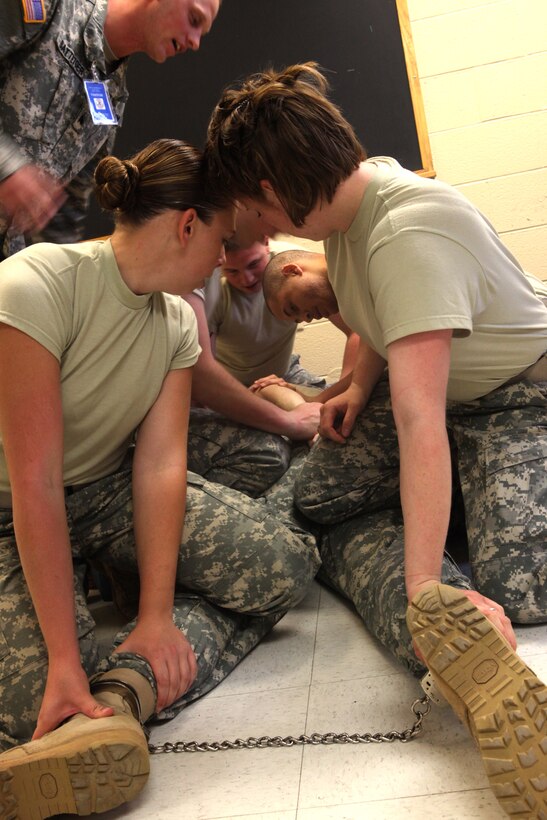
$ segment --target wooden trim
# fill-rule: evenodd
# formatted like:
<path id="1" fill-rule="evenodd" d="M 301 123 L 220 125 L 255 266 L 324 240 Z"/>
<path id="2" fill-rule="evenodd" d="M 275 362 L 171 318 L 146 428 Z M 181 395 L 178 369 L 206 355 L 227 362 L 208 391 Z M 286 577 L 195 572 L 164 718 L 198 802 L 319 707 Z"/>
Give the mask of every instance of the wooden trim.
<path id="1" fill-rule="evenodd" d="M 434 169 L 422 95 L 416 61 L 409 15 L 408 11 L 407 0 L 396 0 L 397 11 L 399 19 L 403 49 L 404 53 L 415 120 L 417 135 L 423 167 L 419 169 L 415 169 L 418 174 L 428 177 L 435 177 L 436 173 Z"/>

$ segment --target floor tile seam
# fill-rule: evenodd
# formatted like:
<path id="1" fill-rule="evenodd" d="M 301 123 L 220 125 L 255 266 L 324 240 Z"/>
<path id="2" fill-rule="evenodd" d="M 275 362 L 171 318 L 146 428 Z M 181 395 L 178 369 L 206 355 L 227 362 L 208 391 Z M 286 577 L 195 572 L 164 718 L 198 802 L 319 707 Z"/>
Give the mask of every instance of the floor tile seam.
<path id="1" fill-rule="evenodd" d="M 309 712 L 310 703 L 315 662 L 315 656 L 317 645 L 317 635 L 323 591 L 320 586 L 317 602 L 315 624 L 315 631 L 312 652 L 312 658 L 310 668 L 308 684 L 308 695 L 306 705 L 304 725 L 304 732 L 307 732 Z M 305 748 L 303 745 L 301 749 L 300 766 L 296 796 L 296 810 L 295 819 L 297 815 L 302 784 L 304 753 Z"/>
<path id="2" fill-rule="evenodd" d="M 208 701 L 218 701 L 224 698 L 244 697 L 250 695 L 259 695 L 263 696 L 269 694 L 292 691 L 295 690 L 308 690 L 312 684 L 306 683 L 302 683 L 297 685 L 278 685 L 263 689 L 252 689 L 230 693 L 221 694 L 217 694 L 213 692 L 207 693 Z M 196 703 L 200 702 L 198 699 Z"/>
<path id="3" fill-rule="evenodd" d="M 248 820 L 254 820 L 257 816 L 256 812 L 249 814 L 243 814 L 239 813 L 232 815 L 213 815 L 201 818 L 198 820 L 233 820 L 233 818 L 248 818 Z M 261 812 L 260 817 L 268 818 L 271 814 L 272 818 L 280 814 L 279 810 L 275 810 L 271 812 Z M 284 809 L 283 812 L 293 812 L 293 816 L 292 820 L 296 820 L 297 814 L 297 809 Z"/>
<path id="4" fill-rule="evenodd" d="M 531 651 L 530 653 L 526 652 L 520 652 L 517 650 L 519 657 L 526 663 L 530 662 L 532 664 L 535 659 L 543 659 L 547 657 L 547 649 L 545 650 L 541 650 L 538 652 Z"/>
<path id="5" fill-rule="evenodd" d="M 348 808 L 352 806 L 364 806 L 378 804 L 397 804 L 402 800 L 409 800 L 439 797 L 444 799 L 451 796 L 460 797 L 464 794 L 480 794 L 491 795 L 491 790 L 487 787 L 454 789 L 448 791 L 425 792 L 416 794 L 401 794 L 391 798 L 380 798 L 368 800 L 357 800 L 349 802 L 325 803 L 302 806 L 299 805 L 297 811 L 297 820 L 300 818 L 300 812 L 311 810 L 319 809 Z M 457 820 L 466 820 L 463 816 Z"/>
<path id="6" fill-rule="evenodd" d="M 309 686 L 330 686 L 339 683 L 347 683 L 370 680 L 374 680 L 378 678 L 408 677 L 409 673 L 404 669 L 399 670 L 394 670 L 390 672 L 379 672 L 376 674 L 362 674 L 352 677 L 331 678 L 323 681 L 313 680 Z M 421 691 L 418 678 L 416 679 L 417 687 L 417 693 L 421 696 Z"/>

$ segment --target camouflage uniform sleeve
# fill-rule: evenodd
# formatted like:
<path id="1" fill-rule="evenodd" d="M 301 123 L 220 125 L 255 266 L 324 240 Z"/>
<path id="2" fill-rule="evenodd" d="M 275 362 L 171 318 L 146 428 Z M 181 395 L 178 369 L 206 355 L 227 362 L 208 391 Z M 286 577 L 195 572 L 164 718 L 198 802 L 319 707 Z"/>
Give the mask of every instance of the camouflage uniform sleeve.
<path id="1" fill-rule="evenodd" d="M 102 157 L 111 153 L 115 136 L 114 131 L 97 153 L 78 175 L 65 186 L 67 198 L 60 209 L 40 233 L 33 234 L 32 239 L 34 243 L 44 241 L 60 244 L 82 240 L 84 237 L 88 212 L 88 205 L 93 186 L 95 168 Z"/>
<path id="2" fill-rule="evenodd" d="M 23 48 L 31 46 L 33 40 L 39 38 L 48 21 L 51 12 L 59 0 L 43 0 L 42 5 L 44 17 L 44 22 L 24 22 L 23 0 L 2 0 L 2 11 L 0 17 L 0 86 L 2 82 L 3 70 L 9 70 L 5 63 L 11 54 Z M 4 179 L 16 171 L 28 162 L 15 142 L 8 133 L 4 132 L 0 122 L 0 180 Z"/>

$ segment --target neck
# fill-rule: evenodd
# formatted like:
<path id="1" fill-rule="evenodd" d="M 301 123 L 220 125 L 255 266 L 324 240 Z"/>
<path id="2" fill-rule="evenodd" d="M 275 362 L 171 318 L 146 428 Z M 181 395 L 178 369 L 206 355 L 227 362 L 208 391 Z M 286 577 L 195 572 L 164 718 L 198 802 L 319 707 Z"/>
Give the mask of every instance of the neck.
<path id="1" fill-rule="evenodd" d="M 352 223 L 359 208 L 366 189 L 373 174 L 373 167 L 362 162 L 359 167 L 343 182 L 338 187 L 332 202 L 334 229 L 336 231 L 344 233 L 348 230 Z"/>
<path id="2" fill-rule="evenodd" d="M 112 51 L 116 56 L 118 60 L 142 50 L 138 22 L 144 13 L 143 4 L 138 0 L 108 0 L 107 10 L 104 27 L 104 35 Z"/>
<path id="3" fill-rule="evenodd" d="M 304 226 L 291 232 L 295 237 L 302 237 L 316 241 L 324 240 L 334 233 L 339 232 L 343 233 L 348 230 L 356 214 L 369 181 L 374 169 L 362 162 L 359 167 L 345 180 L 340 183 L 331 202 L 317 206 L 312 211 L 306 218 Z"/>
<path id="4" fill-rule="evenodd" d="M 161 278 L 162 268 L 161 262 L 169 259 L 172 243 L 172 237 L 177 234 L 172 225 L 177 217 L 176 213 L 166 212 L 137 227 L 117 226 L 111 238 L 112 247 L 121 276 L 126 284 L 135 294 L 140 295 L 155 290 L 154 284 L 155 280 Z M 158 275 L 154 278 L 154 271 Z"/>

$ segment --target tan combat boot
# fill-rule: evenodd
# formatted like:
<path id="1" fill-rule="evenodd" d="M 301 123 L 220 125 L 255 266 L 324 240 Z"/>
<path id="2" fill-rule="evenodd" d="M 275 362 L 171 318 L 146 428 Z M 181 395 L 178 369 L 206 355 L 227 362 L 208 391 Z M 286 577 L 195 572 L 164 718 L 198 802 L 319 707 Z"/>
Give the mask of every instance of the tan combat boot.
<path id="1" fill-rule="evenodd" d="M 547 688 L 521 660 L 494 626 L 459 589 L 436 583 L 426 588 L 414 597 L 407 610 L 407 624 L 416 645 L 422 654 L 441 693 L 470 730 L 478 746 L 493 793 L 506 813 L 527 820 L 547 820 Z"/>
<path id="2" fill-rule="evenodd" d="M 146 784 L 149 772 L 149 756 L 147 742 L 140 721 L 150 716 L 153 710 L 153 693 L 148 683 L 142 676 L 130 669 L 117 669 L 100 676 L 90 687 L 97 701 L 114 709 L 114 716 L 95 719 L 77 713 L 59 727 L 38 740 L 14 748 L 0 755 L 0 820 L 40 820 L 62 812 L 84 816 L 112 809 L 134 798 Z"/>

